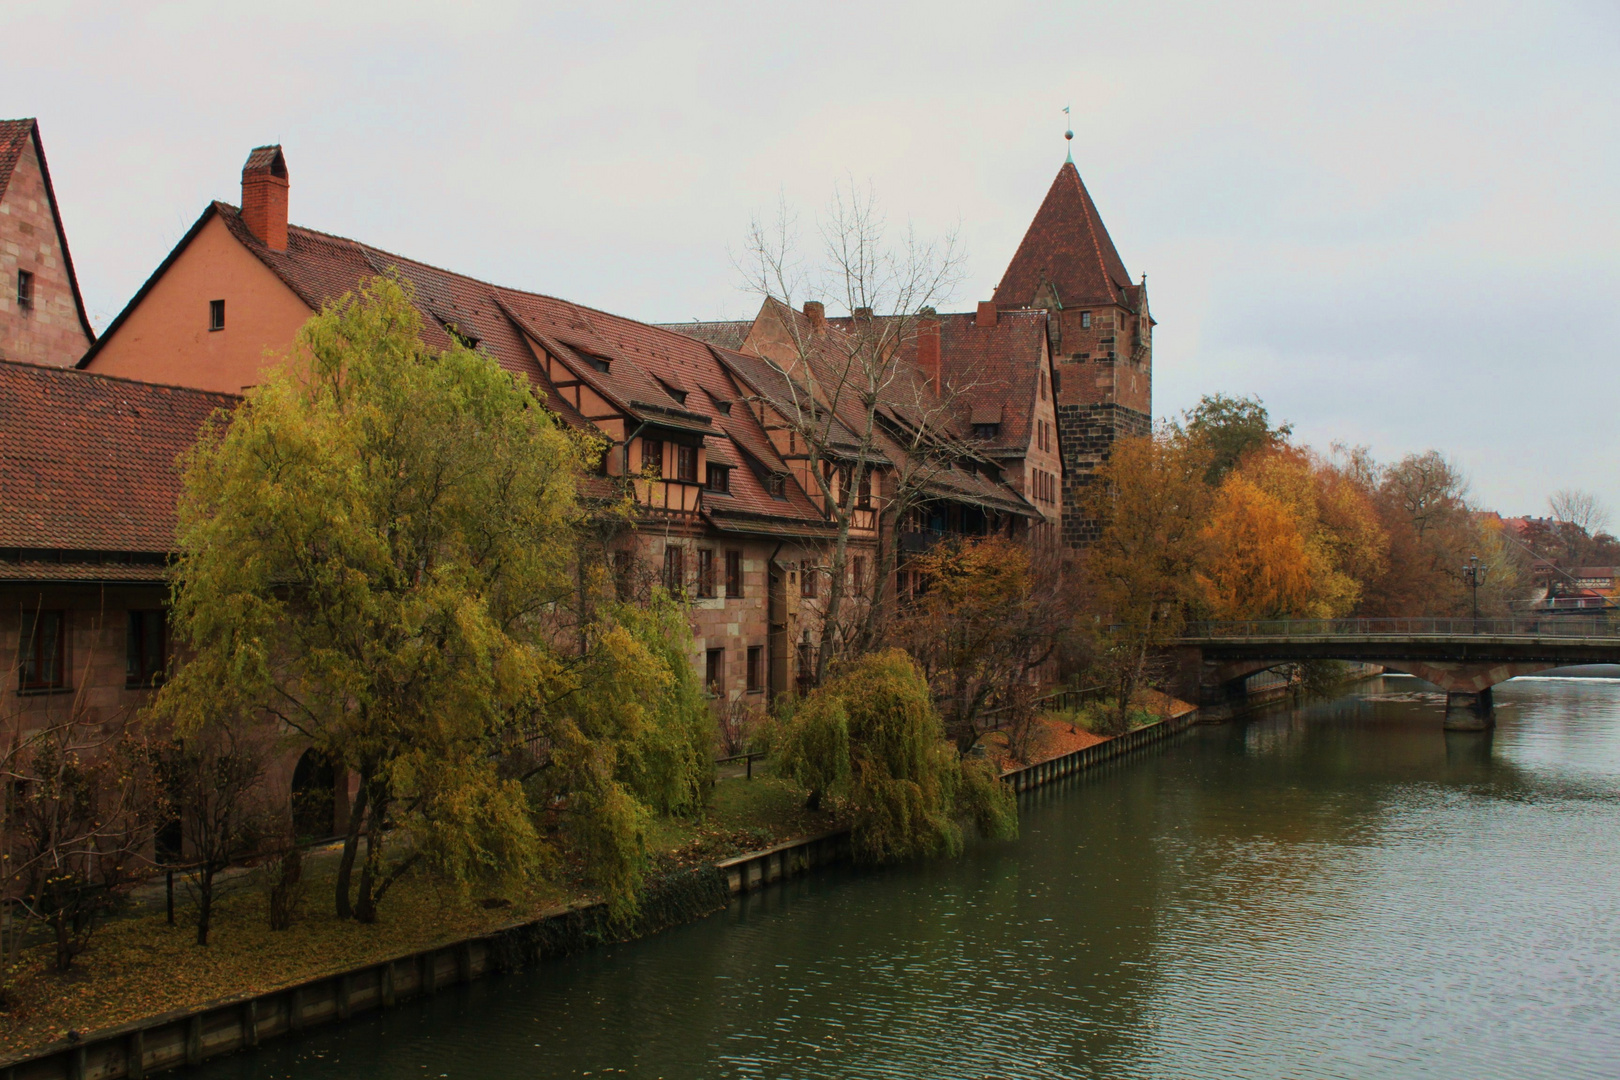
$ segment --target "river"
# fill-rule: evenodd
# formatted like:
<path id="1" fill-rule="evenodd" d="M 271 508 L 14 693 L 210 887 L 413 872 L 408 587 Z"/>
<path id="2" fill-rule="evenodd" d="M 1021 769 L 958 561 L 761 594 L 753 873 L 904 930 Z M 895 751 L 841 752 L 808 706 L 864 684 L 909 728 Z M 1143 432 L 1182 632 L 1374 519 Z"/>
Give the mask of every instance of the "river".
<path id="1" fill-rule="evenodd" d="M 1413 679 L 1365 682 L 1346 698 L 1194 731 L 1137 757 L 1028 796 L 1018 842 L 974 845 L 961 860 L 877 870 L 842 870 L 758 893 L 695 925 L 469 986 L 197 1069 L 202 1078 L 666 1077 L 919 1078 L 1574 1078 L 1620 1076 L 1620 681 L 1521 679 L 1497 688 L 1498 729 L 1490 735 L 1442 732 L 1440 696 Z"/>

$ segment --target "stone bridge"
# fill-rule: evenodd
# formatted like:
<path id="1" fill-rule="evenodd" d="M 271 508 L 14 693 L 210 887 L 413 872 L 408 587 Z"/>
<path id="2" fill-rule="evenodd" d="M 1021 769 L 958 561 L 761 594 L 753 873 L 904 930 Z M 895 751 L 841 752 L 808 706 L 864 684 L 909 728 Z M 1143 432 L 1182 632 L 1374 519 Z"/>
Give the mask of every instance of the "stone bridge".
<path id="1" fill-rule="evenodd" d="M 1447 692 L 1446 728 L 1477 731 L 1493 725 L 1491 687 L 1510 678 L 1571 665 L 1620 663 L 1620 622 L 1606 617 L 1544 615 L 1503 618 L 1407 618 L 1315 620 L 1265 620 L 1193 623 L 1173 646 L 1177 667 L 1174 685 L 1178 696 L 1204 704 L 1241 699 L 1248 676 L 1282 663 L 1309 660 L 1340 660 L 1375 664 L 1429 681 Z"/>

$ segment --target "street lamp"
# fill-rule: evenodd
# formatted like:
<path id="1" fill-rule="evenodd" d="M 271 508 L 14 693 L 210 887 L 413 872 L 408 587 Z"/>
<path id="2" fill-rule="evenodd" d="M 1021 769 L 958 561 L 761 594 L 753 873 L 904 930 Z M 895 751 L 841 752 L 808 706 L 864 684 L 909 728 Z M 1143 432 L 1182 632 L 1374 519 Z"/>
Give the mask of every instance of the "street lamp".
<path id="1" fill-rule="evenodd" d="M 1478 589 L 1485 581 L 1488 575 L 1488 567 L 1482 564 L 1477 555 L 1470 555 L 1468 564 L 1462 568 L 1462 577 L 1472 590 L 1473 624 L 1473 633 L 1478 634 Z"/>

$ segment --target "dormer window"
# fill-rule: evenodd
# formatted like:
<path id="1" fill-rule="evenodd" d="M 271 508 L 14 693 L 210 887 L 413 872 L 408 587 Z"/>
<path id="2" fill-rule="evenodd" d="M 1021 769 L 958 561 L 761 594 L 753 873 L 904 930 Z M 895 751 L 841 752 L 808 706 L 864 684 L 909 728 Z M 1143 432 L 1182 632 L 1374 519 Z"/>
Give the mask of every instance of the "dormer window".
<path id="1" fill-rule="evenodd" d="M 579 351 L 579 355 L 596 370 L 603 373 L 609 372 L 610 368 L 610 362 L 607 358 L 597 355 L 581 351 Z"/>
<path id="2" fill-rule="evenodd" d="M 697 458 L 698 452 L 696 447 L 681 445 L 676 446 L 676 480 L 696 483 L 698 474 L 697 467 Z"/>
<path id="3" fill-rule="evenodd" d="M 453 323 L 445 322 L 444 327 L 449 336 L 459 345 L 469 350 L 475 350 L 479 344 L 480 339 L 466 332 Z"/>
<path id="4" fill-rule="evenodd" d="M 786 499 L 786 476 L 780 473 L 772 475 L 768 478 L 767 485 L 768 492 L 773 498 Z"/>
<path id="5" fill-rule="evenodd" d="M 978 439 L 992 440 L 998 438 L 1000 433 L 1000 423 L 980 423 L 973 425 L 973 436 Z"/>
<path id="6" fill-rule="evenodd" d="M 718 493 L 730 494 L 729 482 L 730 467 L 711 462 L 707 464 L 705 486 L 706 490 Z"/>

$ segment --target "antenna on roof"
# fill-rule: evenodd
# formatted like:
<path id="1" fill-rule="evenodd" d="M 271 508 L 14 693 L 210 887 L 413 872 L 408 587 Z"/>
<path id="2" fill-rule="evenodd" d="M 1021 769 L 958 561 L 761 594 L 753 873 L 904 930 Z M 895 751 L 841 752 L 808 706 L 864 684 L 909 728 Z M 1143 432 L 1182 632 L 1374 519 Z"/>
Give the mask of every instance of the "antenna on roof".
<path id="1" fill-rule="evenodd" d="M 1062 111 L 1066 114 L 1066 125 L 1065 138 L 1068 143 L 1068 152 L 1066 160 L 1066 164 L 1073 164 L 1072 151 L 1072 142 L 1074 135 L 1072 128 L 1071 115 L 1071 110 L 1069 106 L 1065 106 Z"/>

